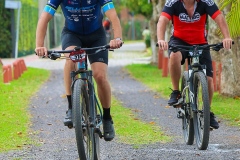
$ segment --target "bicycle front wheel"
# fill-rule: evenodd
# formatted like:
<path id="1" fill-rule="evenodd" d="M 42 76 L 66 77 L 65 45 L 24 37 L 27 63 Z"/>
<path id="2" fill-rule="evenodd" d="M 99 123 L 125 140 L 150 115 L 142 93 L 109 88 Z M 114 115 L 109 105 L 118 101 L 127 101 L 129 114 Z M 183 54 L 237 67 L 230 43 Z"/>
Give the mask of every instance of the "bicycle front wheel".
<path id="1" fill-rule="evenodd" d="M 75 127 L 75 131 L 77 146 L 79 157 L 82 160 L 93 160 L 94 158 L 94 148 L 95 144 L 93 135 L 94 129 L 90 126 L 89 111 L 89 100 L 87 91 L 85 86 L 85 82 L 81 79 L 77 79 L 74 83 L 72 95 L 73 115 L 73 126 Z"/>
<path id="2" fill-rule="evenodd" d="M 185 88 L 188 86 L 188 72 L 186 71 L 184 71 L 182 76 L 181 87 L 181 91 L 183 99 L 183 102 L 181 108 L 182 109 L 184 113 L 183 112 L 181 116 L 182 118 L 182 128 L 183 132 L 184 140 L 187 145 L 192 145 L 194 141 L 194 132 L 193 119 L 191 113 L 190 101 L 189 92 L 189 88 Z"/>
<path id="3" fill-rule="evenodd" d="M 196 107 L 193 115 L 194 119 L 194 128 L 196 140 L 196 143 L 198 147 L 198 149 L 202 150 L 206 150 L 208 146 L 209 141 L 210 123 L 210 108 L 209 97 L 208 88 L 207 79 L 204 73 L 202 72 L 198 72 L 194 74 L 194 89 L 195 101 Z"/>

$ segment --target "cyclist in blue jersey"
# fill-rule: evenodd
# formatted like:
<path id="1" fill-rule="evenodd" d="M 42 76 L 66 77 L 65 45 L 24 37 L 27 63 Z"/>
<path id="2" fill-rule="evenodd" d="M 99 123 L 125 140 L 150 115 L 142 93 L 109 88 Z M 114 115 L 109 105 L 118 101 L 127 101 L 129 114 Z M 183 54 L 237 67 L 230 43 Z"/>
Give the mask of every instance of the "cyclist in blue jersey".
<path id="1" fill-rule="evenodd" d="M 57 9 L 60 5 L 65 18 L 65 24 L 63 28 L 61 36 L 62 46 L 62 50 L 69 50 L 73 49 L 77 46 L 86 47 L 95 47 L 104 45 L 107 43 L 106 39 L 106 35 L 104 29 L 102 25 L 103 13 L 110 21 L 113 29 L 114 37 L 109 43 L 110 47 L 114 49 L 120 48 L 123 42 L 122 39 L 122 32 L 120 22 L 113 4 L 112 0 L 49 0 L 44 9 L 38 22 L 36 33 L 36 47 L 35 51 L 38 56 L 42 56 L 47 55 L 47 49 L 44 45 L 44 39 L 46 34 L 48 22 L 52 19 Z M 107 77 L 108 51 L 102 51 L 102 52 L 88 56 L 89 61 L 93 72 L 93 76 L 97 84 L 97 88 L 98 94 L 101 104 L 103 108 L 103 122 L 104 138 L 106 141 L 110 141 L 114 138 L 115 134 L 113 125 L 113 121 L 110 113 L 111 99 L 111 89 Z M 70 87 L 71 83 L 70 72 L 75 69 L 75 64 L 70 60 L 66 60 L 64 68 L 64 83 L 67 97 L 68 101 L 68 109 L 64 121 L 64 125 L 68 126 L 72 124 L 72 116 L 71 91 Z"/>

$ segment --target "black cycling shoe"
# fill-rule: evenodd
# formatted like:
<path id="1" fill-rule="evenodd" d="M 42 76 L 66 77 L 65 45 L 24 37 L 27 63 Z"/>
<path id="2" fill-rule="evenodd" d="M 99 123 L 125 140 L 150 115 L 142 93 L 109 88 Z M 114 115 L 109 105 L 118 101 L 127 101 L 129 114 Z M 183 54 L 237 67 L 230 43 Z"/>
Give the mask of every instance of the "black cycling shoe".
<path id="1" fill-rule="evenodd" d="M 177 90 L 173 90 L 170 96 L 170 98 L 168 102 L 169 106 L 176 106 L 181 103 L 182 103 L 183 100 L 181 96 L 181 92 Z"/>
<path id="2" fill-rule="evenodd" d="M 110 141 L 115 137 L 115 133 L 112 119 L 108 120 L 104 120 L 103 118 L 102 123 L 103 121 L 103 125 L 104 139 L 106 141 Z"/>
<path id="3" fill-rule="evenodd" d="M 69 127 L 70 128 L 74 127 L 73 126 L 72 119 L 72 109 L 68 109 L 66 112 L 66 117 L 64 119 L 64 125 Z"/>
<path id="4" fill-rule="evenodd" d="M 218 129 L 219 127 L 219 123 L 214 119 L 217 117 L 215 117 L 213 112 L 210 112 L 210 127 L 215 128 L 213 129 Z"/>

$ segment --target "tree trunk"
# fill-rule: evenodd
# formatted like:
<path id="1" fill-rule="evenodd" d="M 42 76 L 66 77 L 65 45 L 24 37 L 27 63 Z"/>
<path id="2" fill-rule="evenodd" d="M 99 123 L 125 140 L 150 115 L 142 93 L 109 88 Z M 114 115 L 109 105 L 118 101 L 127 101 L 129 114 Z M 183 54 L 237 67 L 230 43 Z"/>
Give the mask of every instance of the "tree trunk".
<path id="1" fill-rule="evenodd" d="M 220 79 L 220 93 L 224 95 L 231 96 L 231 97 L 240 96 L 240 66 L 239 68 L 240 60 L 240 37 L 239 37 L 235 39 L 234 38 L 235 43 L 232 48 L 232 49 L 228 51 L 223 49 L 219 52 L 211 52 L 212 58 L 215 61 L 222 65 L 222 70 Z M 216 23 L 212 20 L 209 20 L 209 25 L 208 40 L 210 44 L 212 43 L 216 43 L 221 42 L 223 38 L 216 34 L 217 27 Z M 226 8 L 223 13 L 228 13 L 228 12 L 230 8 Z"/>
<path id="2" fill-rule="evenodd" d="M 240 96 L 240 70 L 239 66 L 240 62 L 240 38 L 237 38 L 233 40 L 235 43 L 232 48 L 231 51 L 225 51 L 222 57 L 222 67 L 221 86 L 221 92 L 224 96 L 225 95 L 233 97 Z"/>
<path id="3" fill-rule="evenodd" d="M 165 3 L 165 1 L 159 0 L 153 0 L 151 1 L 153 8 L 153 14 L 151 19 L 149 23 L 150 28 L 151 32 L 151 44 L 152 54 L 152 58 L 151 63 L 154 64 L 158 64 L 158 48 L 156 47 L 157 39 L 157 24 L 159 17 L 160 14 Z"/>

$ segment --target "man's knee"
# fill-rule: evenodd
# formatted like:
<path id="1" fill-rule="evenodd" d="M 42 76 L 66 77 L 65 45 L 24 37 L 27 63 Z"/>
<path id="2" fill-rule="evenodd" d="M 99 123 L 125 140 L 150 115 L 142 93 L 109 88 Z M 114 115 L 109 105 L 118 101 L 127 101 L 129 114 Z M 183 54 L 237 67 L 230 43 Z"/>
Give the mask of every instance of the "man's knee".
<path id="1" fill-rule="evenodd" d="M 105 73 L 94 73 L 93 76 L 95 80 L 99 83 L 101 83 L 107 81 L 107 79 Z"/>
<path id="2" fill-rule="evenodd" d="M 181 52 L 175 52 L 177 53 L 172 52 L 170 55 L 170 61 L 175 62 L 181 62 L 182 57 Z"/>

